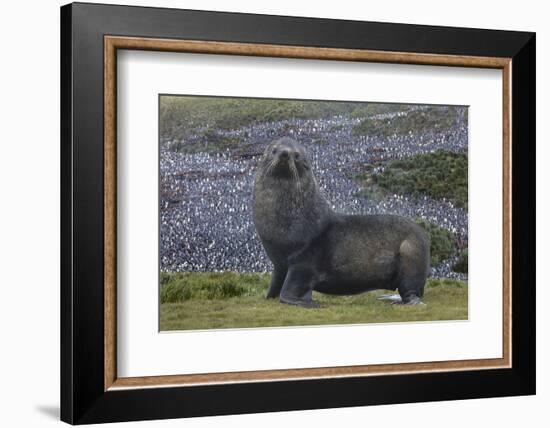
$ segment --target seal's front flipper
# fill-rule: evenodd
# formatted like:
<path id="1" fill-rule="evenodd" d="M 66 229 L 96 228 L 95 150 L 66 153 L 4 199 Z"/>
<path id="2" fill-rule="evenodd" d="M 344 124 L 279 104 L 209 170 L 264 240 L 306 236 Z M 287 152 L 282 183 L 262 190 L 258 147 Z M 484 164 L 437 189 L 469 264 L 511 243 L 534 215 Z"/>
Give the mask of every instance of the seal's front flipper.
<path id="1" fill-rule="evenodd" d="M 266 298 L 276 298 L 280 295 L 284 282 L 287 272 L 286 267 L 285 269 L 281 268 L 275 267 L 273 274 L 272 274 L 270 286 L 267 293 Z"/>
<path id="2" fill-rule="evenodd" d="M 378 300 L 390 301 L 393 304 L 401 304 L 403 303 L 400 295 L 398 294 L 385 294 L 379 297 L 378 296 Z"/>
<path id="3" fill-rule="evenodd" d="M 290 266 L 280 294 L 280 302 L 282 303 L 301 306 L 305 308 L 318 308 L 320 307 L 319 303 L 312 300 L 312 294 L 315 283 L 315 275 L 313 270 L 306 264 L 300 265 Z"/>

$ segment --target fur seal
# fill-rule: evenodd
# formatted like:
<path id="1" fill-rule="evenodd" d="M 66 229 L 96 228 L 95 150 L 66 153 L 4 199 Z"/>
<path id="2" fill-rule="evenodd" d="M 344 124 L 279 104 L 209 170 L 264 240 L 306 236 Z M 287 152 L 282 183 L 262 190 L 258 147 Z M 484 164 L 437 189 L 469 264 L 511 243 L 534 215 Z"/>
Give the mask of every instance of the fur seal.
<path id="1" fill-rule="evenodd" d="M 391 215 L 347 215 L 334 212 L 320 192 L 304 147 L 293 139 L 285 137 L 273 141 L 265 151 L 256 173 L 253 198 L 253 218 L 256 229 L 264 248 L 274 267 L 267 298 L 279 297 L 281 302 L 306 307 L 319 307 L 312 299 L 313 290 L 326 294 L 341 295 L 352 295 L 376 289 L 398 290 L 402 304 L 420 304 L 430 266 L 430 243 L 426 232 L 418 225 L 403 217 Z"/>

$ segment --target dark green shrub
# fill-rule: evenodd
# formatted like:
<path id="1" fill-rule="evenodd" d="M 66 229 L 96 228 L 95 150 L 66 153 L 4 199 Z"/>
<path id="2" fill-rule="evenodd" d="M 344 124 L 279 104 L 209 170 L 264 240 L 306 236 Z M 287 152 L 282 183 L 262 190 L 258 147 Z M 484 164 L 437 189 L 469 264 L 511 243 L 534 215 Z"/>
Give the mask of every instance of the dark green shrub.
<path id="1" fill-rule="evenodd" d="M 468 273 L 468 250 L 467 248 L 461 252 L 457 261 L 453 267 L 453 271 L 460 273 Z"/>
<path id="2" fill-rule="evenodd" d="M 430 239 L 430 244 L 431 266 L 436 266 L 443 261 L 451 256 L 454 251 L 454 241 L 455 243 L 454 235 L 449 231 L 425 220 L 421 219 L 418 219 L 414 221 L 425 229 Z"/>
<path id="3" fill-rule="evenodd" d="M 447 151 L 439 151 L 432 153 L 418 154 L 408 158 L 389 162 L 381 173 L 372 173 L 372 165 L 365 165 L 363 169 L 364 173 L 356 175 L 363 186 L 362 192 L 366 197 L 370 194 L 379 192 L 396 194 L 409 195 L 416 198 L 425 195 L 437 200 L 446 199 L 451 201 L 458 207 L 467 207 L 468 199 L 468 160 L 466 154 L 459 154 Z"/>

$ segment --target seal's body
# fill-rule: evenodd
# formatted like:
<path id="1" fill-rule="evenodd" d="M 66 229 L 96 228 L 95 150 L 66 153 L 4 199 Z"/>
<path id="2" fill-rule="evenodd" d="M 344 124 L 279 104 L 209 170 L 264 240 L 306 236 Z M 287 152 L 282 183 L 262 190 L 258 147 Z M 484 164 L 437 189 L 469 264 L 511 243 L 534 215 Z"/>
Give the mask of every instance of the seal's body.
<path id="1" fill-rule="evenodd" d="M 280 297 L 281 302 L 309 307 L 318 306 L 312 300 L 312 290 L 328 294 L 345 295 L 356 294 L 376 289 L 398 290 L 403 303 L 420 303 L 429 269 L 429 239 L 421 227 L 403 217 L 386 215 L 346 215 L 335 213 L 321 194 L 311 170 L 310 163 L 302 146 L 292 139 L 282 138 L 269 145 L 260 163 L 255 179 L 253 210 L 255 226 L 268 256 L 274 264 L 274 270 L 267 297 Z"/>

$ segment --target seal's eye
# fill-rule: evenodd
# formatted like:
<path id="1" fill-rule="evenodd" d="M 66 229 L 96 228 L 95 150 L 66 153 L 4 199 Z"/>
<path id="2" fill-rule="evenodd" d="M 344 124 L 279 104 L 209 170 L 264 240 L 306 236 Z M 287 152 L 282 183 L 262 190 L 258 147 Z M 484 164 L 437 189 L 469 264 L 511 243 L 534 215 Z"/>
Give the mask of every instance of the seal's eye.
<path id="1" fill-rule="evenodd" d="M 295 152 L 294 157 L 296 160 L 300 159 L 300 154 L 297 152 Z"/>
<path id="2" fill-rule="evenodd" d="M 273 147 L 272 154 L 276 154 L 277 150 L 278 149 L 274 148 Z"/>

